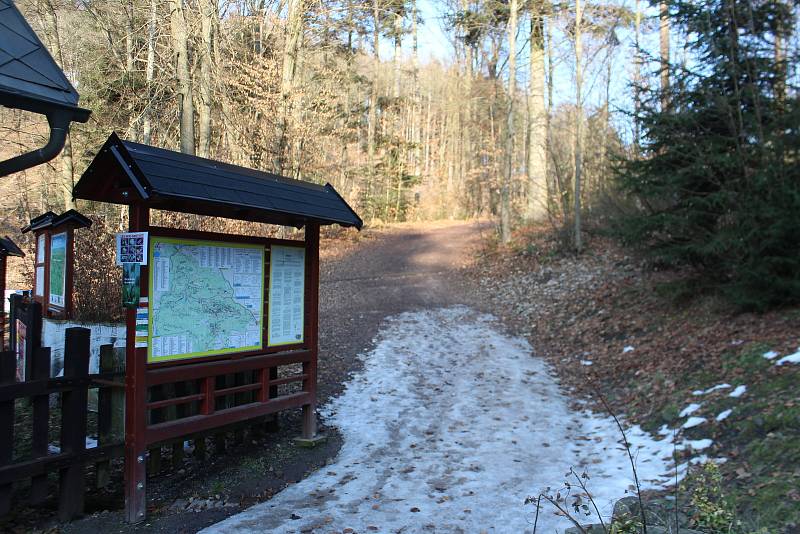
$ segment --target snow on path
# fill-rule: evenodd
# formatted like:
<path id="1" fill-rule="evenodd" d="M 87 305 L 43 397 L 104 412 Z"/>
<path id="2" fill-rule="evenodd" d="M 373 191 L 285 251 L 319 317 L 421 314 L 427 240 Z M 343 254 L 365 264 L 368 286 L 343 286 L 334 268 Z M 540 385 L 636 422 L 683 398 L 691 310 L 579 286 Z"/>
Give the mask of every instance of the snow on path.
<path id="1" fill-rule="evenodd" d="M 573 410 L 543 360 L 532 356 L 528 342 L 502 334 L 493 318 L 462 307 L 400 314 L 387 320 L 377 338 L 375 349 L 364 357 L 364 370 L 353 378 L 342 395 L 320 410 L 327 423 L 339 427 L 345 441 L 337 458 L 306 479 L 283 490 L 274 497 L 206 529 L 205 533 L 268 532 L 339 532 L 348 528 L 361 532 L 532 532 L 535 509 L 523 501 L 548 487 L 560 488 L 570 467 L 589 472 L 588 485 L 604 515 L 610 515 L 613 501 L 624 496 L 631 485 L 630 466 L 613 419 Z M 657 441 L 637 427 L 627 430 L 644 488 L 668 484 L 673 447 L 669 439 Z M 570 524 L 545 507 L 539 518 L 538 533 L 560 532 Z"/>

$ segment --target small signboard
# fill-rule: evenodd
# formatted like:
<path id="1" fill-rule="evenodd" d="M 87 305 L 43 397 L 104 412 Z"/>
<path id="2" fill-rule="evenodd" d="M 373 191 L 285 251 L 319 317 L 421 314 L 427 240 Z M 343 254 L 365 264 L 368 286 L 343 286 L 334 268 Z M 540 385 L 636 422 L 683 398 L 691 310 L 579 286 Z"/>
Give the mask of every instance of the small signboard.
<path id="1" fill-rule="evenodd" d="M 272 245 L 271 250 L 270 263 L 268 329 L 268 346 L 274 346 L 303 343 L 304 322 L 305 249 L 299 247 Z"/>
<path id="2" fill-rule="evenodd" d="M 67 253 L 67 232 L 61 232 L 63 233 L 53 234 L 50 238 L 49 293 L 48 302 L 53 305 L 63 308 L 65 305 L 66 281 Z"/>
<path id="3" fill-rule="evenodd" d="M 141 265 L 148 265 L 148 260 L 147 250 L 148 242 L 148 232 L 130 232 L 128 233 L 120 233 L 116 234 L 116 265 L 122 265 L 128 263 L 135 263 Z"/>

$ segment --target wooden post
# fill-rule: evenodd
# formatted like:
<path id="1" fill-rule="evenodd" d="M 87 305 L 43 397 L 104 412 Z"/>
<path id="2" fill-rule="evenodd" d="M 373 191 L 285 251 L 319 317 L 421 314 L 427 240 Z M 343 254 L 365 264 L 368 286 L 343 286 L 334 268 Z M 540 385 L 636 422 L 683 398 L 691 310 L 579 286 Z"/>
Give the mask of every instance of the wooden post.
<path id="1" fill-rule="evenodd" d="M 146 481 L 145 455 L 146 451 L 146 397 L 147 389 L 145 381 L 146 349 L 135 347 L 136 327 L 136 309 L 127 309 L 126 314 L 126 402 L 125 425 L 125 517 L 128 522 L 138 522 L 145 519 L 146 509 L 145 485 Z M 149 231 L 149 209 L 139 205 L 130 205 L 129 210 L 130 231 Z M 142 297 L 148 296 L 148 266 L 141 266 L 141 288 L 140 293 Z"/>
<path id="2" fill-rule="evenodd" d="M 65 391 L 62 396 L 61 449 L 64 453 L 81 454 L 85 449 L 87 418 L 88 387 L 82 387 Z M 78 461 L 59 471 L 59 520 L 67 521 L 83 512 L 85 487 L 84 465 Z M 90 329 L 75 327 L 66 329 L 64 356 L 64 378 L 85 378 L 88 374 L 90 351 Z"/>
<path id="3" fill-rule="evenodd" d="M 10 464 L 13 458 L 14 432 L 14 399 L 0 402 L 0 466 Z M 16 371 L 16 357 L 14 352 L 0 352 L 0 384 L 14 383 Z M 10 512 L 12 483 L 0 485 L 0 517 Z"/>
<path id="4" fill-rule="evenodd" d="M 124 437 L 124 391 L 119 387 L 106 387 L 99 388 L 98 395 L 98 445 L 102 446 L 120 442 Z M 124 368 L 121 354 L 113 348 L 112 344 L 100 346 L 100 373 L 112 373 L 121 372 Z M 104 488 L 110 481 L 110 460 L 104 460 L 96 464 L 97 488 Z"/>
<path id="5" fill-rule="evenodd" d="M 5 297 L 6 281 L 6 267 L 7 257 L 5 253 L 0 253 L 0 351 L 5 350 L 6 346 L 5 340 L 6 338 L 5 334 L 6 330 L 6 316 L 5 309 L 6 301 Z"/>
<path id="6" fill-rule="evenodd" d="M 49 411 L 49 394 L 35 396 L 32 401 L 33 409 L 32 450 L 34 458 L 48 456 Z M 33 351 L 32 380 L 49 379 L 51 357 L 50 348 L 42 347 Z M 48 493 L 46 473 L 32 478 L 31 483 L 31 494 L 30 499 L 32 504 L 39 504 L 46 500 Z"/>
<path id="7" fill-rule="evenodd" d="M 306 227 L 305 235 L 306 247 L 306 267 L 307 277 L 306 282 L 307 326 L 307 344 L 311 354 L 311 359 L 303 364 L 303 372 L 307 377 L 303 382 L 303 390 L 309 392 L 312 398 L 311 403 L 303 406 L 302 425 L 302 438 L 309 439 L 316 437 L 317 430 L 316 409 L 318 340 L 318 303 L 319 281 L 319 236 L 320 228 L 318 224 L 308 223 Z"/>

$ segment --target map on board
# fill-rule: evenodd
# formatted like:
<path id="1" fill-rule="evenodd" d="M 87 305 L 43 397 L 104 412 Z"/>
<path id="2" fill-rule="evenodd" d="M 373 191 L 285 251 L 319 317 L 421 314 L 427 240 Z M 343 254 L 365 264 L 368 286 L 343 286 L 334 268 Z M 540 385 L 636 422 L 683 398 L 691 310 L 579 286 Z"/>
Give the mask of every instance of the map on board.
<path id="1" fill-rule="evenodd" d="M 158 362 L 261 349 L 262 335 L 264 309 L 264 246 L 168 238 L 151 236 L 149 288 L 149 329 L 148 362 Z"/>
<path id="2" fill-rule="evenodd" d="M 51 236 L 50 280 L 49 303 L 61 307 L 65 307 L 65 290 L 67 233 L 60 233 Z"/>

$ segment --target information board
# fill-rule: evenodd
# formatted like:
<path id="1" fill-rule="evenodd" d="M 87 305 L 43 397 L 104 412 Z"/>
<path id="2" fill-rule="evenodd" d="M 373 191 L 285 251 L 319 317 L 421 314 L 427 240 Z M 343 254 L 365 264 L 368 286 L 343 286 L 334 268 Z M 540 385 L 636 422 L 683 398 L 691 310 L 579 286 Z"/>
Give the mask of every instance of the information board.
<path id="1" fill-rule="evenodd" d="M 264 296 L 264 246 L 256 245 L 157 237 L 150 236 L 148 334 L 148 362 L 153 363 L 261 349 L 263 344 Z"/>
<path id="2" fill-rule="evenodd" d="M 67 245 L 67 232 L 62 233 L 51 235 L 49 279 L 50 281 L 49 292 L 49 303 L 63 308 L 65 304 L 66 261 Z"/>
<path id="3" fill-rule="evenodd" d="M 269 309 L 268 346 L 274 346 L 301 343 L 303 339 L 304 325 L 304 292 L 305 270 L 305 249 L 300 247 L 282 246 L 271 246 L 269 289 Z"/>

